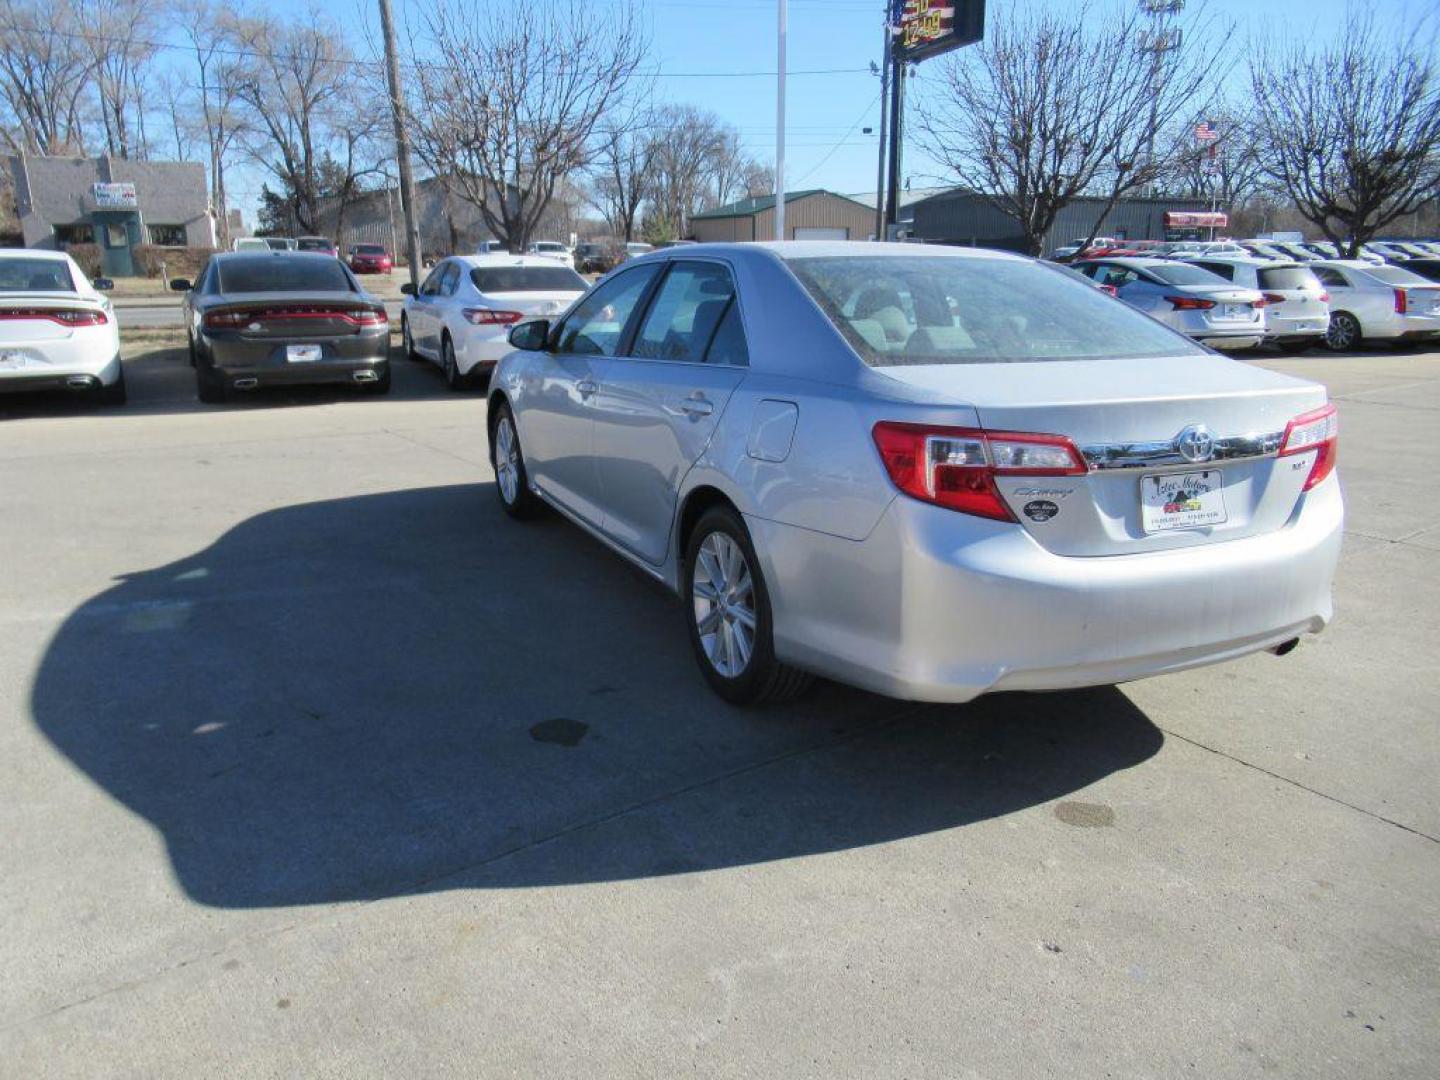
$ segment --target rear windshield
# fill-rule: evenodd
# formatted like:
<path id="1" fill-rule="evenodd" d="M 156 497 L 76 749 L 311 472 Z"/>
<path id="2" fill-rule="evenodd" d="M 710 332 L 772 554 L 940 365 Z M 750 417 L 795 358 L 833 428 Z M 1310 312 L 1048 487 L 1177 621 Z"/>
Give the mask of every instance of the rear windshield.
<path id="1" fill-rule="evenodd" d="M 61 260 L 19 257 L 0 259 L 0 292 L 75 292 L 76 288 L 67 263 Z"/>
<path id="2" fill-rule="evenodd" d="M 268 292 L 353 291 L 349 278 L 338 261 L 311 257 L 264 256 L 252 258 L 226 259 L 218 262 L 219 284 L 220 291 L 227 294 Z"/>
<path id="3" fill-rule="evenodd" d="M 1365 272 L 1387 284 L 1396 285 L 1425 285 L 1432 284 L 1428 280 L 1410 271 L 1397 266 L 1381 266 L 1366 267 Z"/>
<path id="4" fill-rule="evenodd" d="M 1258 284 L 1262 289 L 1322 291 L 1321 283 L 1312 270 L 1299 266 L 1287 266 L 1285 267 L 1262 268 L 1257 271 Z"/>
<path id="5" fill-rule="evenodd" d="M 298 249 L 304 251 L 327 251 L 331 250 L 333 246 L 328 240 L 320 239 L 302 239 L 298 241 Z"/>
<path id="6" fill-rule="evenodd" d="M 1223 278 L 1202 267 L 1184 263 L 1169 263 L 1162 265 L 1148 266 L 1144 268 L 1147 273 L 1167 284 L 1207 286 L 1230 284 Z"/>
<path id="7" fill-rule="evenodd" d="M 476 288 L 482 293 L 493 293 L 561 291 L 583 291 L 588 288 L 587 282 L 575 272 L 564 266 L 557 265 L 552 267 L 489 267 L 472 269 L 470 276 Z"/>
<path id="8" fill-rule="evenodd" d="M 1000 363 L 1187 355 L 1204 351 L 1178 334 L 1086 284 L 1032 262 L 959 257 L 859 256 L 791 258 L 786 262 L 810 294 L 865 362 L 873 366 Z"/>
<path id="9" fill-rule="evenodd" d="M 357 246 L 353 249 L 357 254 L 368 255 L 385 255 L 385 249 L 382 245 L 362 244 Z"/>

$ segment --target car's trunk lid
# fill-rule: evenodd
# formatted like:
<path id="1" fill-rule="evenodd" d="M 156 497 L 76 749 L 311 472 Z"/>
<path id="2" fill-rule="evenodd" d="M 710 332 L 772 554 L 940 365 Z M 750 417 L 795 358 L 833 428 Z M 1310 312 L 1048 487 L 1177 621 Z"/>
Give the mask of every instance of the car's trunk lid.
<path id="1" fill-rule="evenodd" d="M 82 326 L 64 321 L 63 312 L 104 313 L 106 319 L 114 318 L 106 310 L 104 302 L 72 293 L 2 292 L 0 296 L 0 344 L 24 344 L 68 339 Z"/>
<path id="2" fill-rule="evenodd" d="M 970 407 L 984 429 L 1068 436 L 1086 457 L 1091 469 L 1083 476 L 1000 478 L 997 486 L 1022 526 L 1041 544 L 1058 555 L 1087 556 L 1133 553 L 1237 539 L 1279 529 L 1290 518 L 1308 473 L 1309 454 L 1280 460 L 1274 453 L 1289 421 L 1326 403 L 1324 387 L 1208 353 L 1146 359 L 879 367 L 876 371 L 940 401 Z M 1210 473 L 1199 483 L 1220 488 L 1225 519 L 1199 527 L 1148 531 L 1141 501 L 1146 477 L 1182 477 Z M 1183 430 L 1203 426 L 1224 454 L 1239 450 L 1247 456 L 1190 462 L 1180 455 L 1177 443 Z"/>
<path id="3" fill-rule="evenodd" d="M 324 293 L 320 292 L 298 296 L 289 292 L 226 295 L 205 309 L 204 317 L 206 329 L 236 331 L 248 339 L 304 339 L 352 336 L 382 324 L 384 308 L 381 304 L 349 292 Z"/>
<path id="4" fill-rule="evenodd" d="M 483 299 L 496 308 L 519 312 L 526 318 L 548 318 L 563 313 L 581 292 L 574 290 L 561 290 L 547 291 L 527 290 L 523 291 L 484 293 Z"/>

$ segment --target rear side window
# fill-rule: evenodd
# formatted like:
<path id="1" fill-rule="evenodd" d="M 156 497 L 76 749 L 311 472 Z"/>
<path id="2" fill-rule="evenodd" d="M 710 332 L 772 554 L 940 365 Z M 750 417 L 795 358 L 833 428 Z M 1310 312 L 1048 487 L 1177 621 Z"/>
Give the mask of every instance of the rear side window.
<path id="1" fill-rule="evenodd" d="M 1211 286 L 1224 283 L 1225 279 L 1220 277 L 1199 265 L 1183 263 L 1169 263 L 1147 267 L 1149 273 L 1166 284 L 1185 285 Z"/>
<path id="2" fill-rule="evenodd" d="M 1313 272 L 1321 283 L 1328 287 L 1348 287 L 1349 283 L 1342 273 L 1335 269 L 1327 267 L 1317 267 Z"/>
<path id="3" fill-rule="evenodd" d="M 75 292 L 76 288 L 68 266 L 63 260 L 16 257 L 0 259 L 0 291 L 11 292 Z"/>
<path id="4" fill-rule="evenodd" d="M 350 279 L 338 261 L 311 257 L 288 257 L 267 255 L 253 258 L 247 257 L 217 262 L 220 291 L 228 294 L 320 291 L 353 292 Z"/>
<path id="5" fill-rule="evenodd" d="M 740 367 L 749 367 L 748 348 L 740 316 L 738 301 L 732 298 L 712 340 L 705 357 L 706 363 Z"/>
<path id="6" fill-rule="evenodd" d="M 1261 268 L 1258 272 L 1258 284 L 1263 289 L 1286 290 L 1301 290 L 1320 291 L 1322 287 L 1314 272 L 1301 266 L 1287 266 L 1285 267 Z"/>
<path id="7" fill-rule="evenodd" d="M 864 361 L 872 366 L 978 364 L 1193 355 L 1204 351 L 1187 339 L 1094 288 L 1029 261 L 955 256 L 863 256 L 788 258 L 787 265 Z"/>
<path id="8" fill-rule="evenodd" d="M 657 293 L 634 344 L 631 354 L 637 358 L 689 362 L 702 362 L 735 294 L 734 284 L 727 269 L 719 264 L 696 262 L 676 262 Z"/>
<path id="9" fill-rule="evenodd" d="M 470 277 L 476 288 L 482 293 L 544 292 L 549 291 L 583 291 L 589 286 L 585 280 L 567 267 L 557 265 L 549 267 L 516 266 L 475 268 L 470 271 Z"/>
<path id="10" fill-rule="evenodd" d="M 1225 279 L 1233 281 L 1235 277 L 1235 268 L 1231 265 L 1223 263 L 1206 261 L 1208 262 L 1196 263 L 1200 267 Z"/>

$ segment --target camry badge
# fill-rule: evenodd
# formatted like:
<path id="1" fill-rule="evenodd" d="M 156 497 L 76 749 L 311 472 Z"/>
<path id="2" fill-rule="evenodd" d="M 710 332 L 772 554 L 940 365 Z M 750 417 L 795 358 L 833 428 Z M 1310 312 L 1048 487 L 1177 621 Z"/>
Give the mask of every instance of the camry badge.
<path id="1" fill-rule="evenodd" d="M 1197 463 L 1209 461 L 1213 456 L 1215 445 L 1215 438 L 1206 426 L 1197 424 L 1187 426 L 1176 437 L 1175 446 L 1182 458 L 1189 463 Z"/>

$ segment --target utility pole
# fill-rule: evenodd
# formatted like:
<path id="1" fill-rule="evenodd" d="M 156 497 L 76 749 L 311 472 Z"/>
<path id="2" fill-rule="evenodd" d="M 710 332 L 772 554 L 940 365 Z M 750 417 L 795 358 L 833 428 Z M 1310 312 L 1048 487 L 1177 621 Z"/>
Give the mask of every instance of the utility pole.
<path id="1" fill-rule="evenodd" d="M 418 291 L 421 254 L 407 123 L 408 118 L 401 81 L 391 5 L 390 0 L 379 0 L 380 14 L 387 72 L 387 79 L 394 124 L 402 209 L 405 221 L 409 274 L 412 287 Z"/>
<path id="2" fill-rule="evenodd" d="M 882 239 L 895 240 L 898 227 L 899 192 L 901 183 L 901 158 L 903 134 L 903 109 L 905 70 L 904 61 L 898 57 L 891 61 L 890 98 L 889 106 L 890 122 L 888 160 L 888 179 L 885 199 L 884 232 Z"/>
<path id="3" fill-rule="evenodd" d="M 775 240 L 781 241 L 785 240 L 785 134 L 786 112 L 785 96 L 786 70 L 786 43 L 788 12 L 787 0 L 778 0 L 777 59 L 777 123 L 775 180 L 776 190 L 775 215 Z"/>
<path id="4" fill-rule="evenodd" d="M 1153 168 L 1155 155 L 1154 151 L 1158 112 L 1159 81 L 1166 54 L 1181 46 L 1181 29 L 1172 26 L 1172 16 L 1178 15 L 1185 7 L 1185 0 L 1140 0 L 1141 11 L 1150 21 L 1150 29 L 1142 33 L 1138 46 L 1141 51 L 1150 53 L 1151 59 L 1149 74 L 1150 102 L 1147 134 L 1146 167 Z M 1149 193 L 1152 198 L 1158 195 L 1159 179 L 1156 175 L 1150 182 Z"/>
<path id="5" fill-rule="evenodd" d="M 879 72 L 881 80 L 881 102 L 879 136 L 877 156 L 877 172 L 874 237 L 877 242 L 885 240 L 884 224 L 885 220 L 886 160 L 887 145 L 888 95 L 891 66 L 892 32 L 889 20 L 889 5 L 884 21 L 884 37 Z"/>

